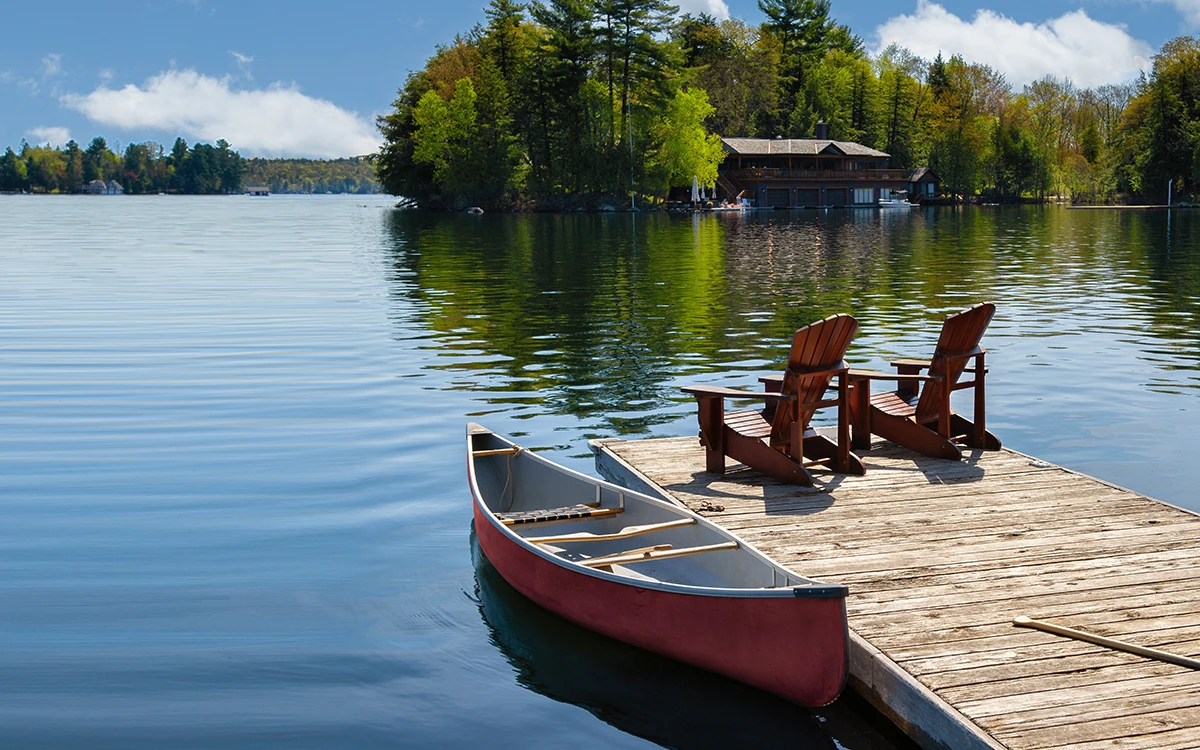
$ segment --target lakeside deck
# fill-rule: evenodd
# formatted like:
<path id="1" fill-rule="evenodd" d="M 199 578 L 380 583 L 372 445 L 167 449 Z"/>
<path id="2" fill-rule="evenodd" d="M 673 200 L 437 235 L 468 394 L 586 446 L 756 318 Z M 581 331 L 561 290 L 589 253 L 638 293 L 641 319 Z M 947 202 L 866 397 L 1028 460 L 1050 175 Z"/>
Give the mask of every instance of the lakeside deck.
<path id="1" fill-rule="evenodd" d="M 704 472 L 704 453 L 695 437 L 663 439 L 593 441 L 598 470 L 612 481 L 682 503 L 732 531 L 780 563 L 806 576 L 850 585 L 847 607 L 852 637 L 850 684 L 925 748 L 1043 748 L 1153 748 L 1165 750 L 1200 747 L 1200 672 L 1012 625 L 1013 617 L 1024 615 L 1187 656 L 1200 655 L 1200 515 L 1010 450 L 969 452 L 963 462 L 930 459 L 878 440 L 863 457 L 868 473 L 860 477 L 817 472 L 815 488 L 783 485 L 739 466 L 722 477 Z"/>

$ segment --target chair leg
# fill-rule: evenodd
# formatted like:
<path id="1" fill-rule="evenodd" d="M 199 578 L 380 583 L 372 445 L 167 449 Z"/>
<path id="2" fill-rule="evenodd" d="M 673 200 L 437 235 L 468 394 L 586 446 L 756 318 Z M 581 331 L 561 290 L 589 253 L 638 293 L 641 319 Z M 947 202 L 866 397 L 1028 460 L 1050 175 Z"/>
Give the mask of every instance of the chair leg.
<path id="1" fill-rule="evenodd" d="M 985 448 L 987 432 L 986 428 L 985 369 L 984 354 L 979 354 L 975 359 L 974 414 L 974 428 L 971 434 L 972 446 L 978 448 Z"/>
<path id="2" fill-rule="evenodd" d="M 809 459 L 829 459 L 835 463 L 835 471 L 846 474 L 865 475 L 865 466 L 859 456 L 848 450 L 848 446 L 844 444 L 840 445 L 810 428 L 804 439 L 804 456 Z M 845 462 L 841 467 L 837 467 L 836 462 L 844 451 L 846 456 Z"/>
<path id="3" fill-rule="evenodd" d="M 706 458 L 706 471 L 718 474 L 725 474 L 725 435 L 723 403 L 723 399 L 715 397 L 698 397 L 698 419 L 701 431 L 700 438 L 705 448 Z"/>
<path id="4" fill-rule="evenodd" d="M 875 434 L 894 443 L 931 457 L 953 460 L 960 460 L 962 456 L 960 449 L 952 442 L 939 434 L 937 430 L 921 425 L 910 419 L 890 415 L 872 407 L 871 424 Z"/>
<path id="5" fill-rule="evenodd" d="M 725 428 L 725 451 L 728 456 L 767 476 L 780 482 L 805 486 L 813 486 L 813 478 L 799 461 L 793 459 L 784 453 L 772 448 L 760 439 L 744 436 Z"/>
<path id="6" fill-rule="evenodd" d="M 863 379 L 851 381 L 850 386 L 849 402 L 852 427 L 852 436 L 851 444 L 856 451 L 869 451 L 871 447 L 871 424 L 870 385 L 868 380 Z"/>
<path id="7" fill-rule="evenodd" d="M 837 455 L 834 468 L 842 472 L 850 472 L 850 435 L 849 412 L 849 386 L 847 374 L 844 372 L 838 375 L 837 438 Z"/>
<path id="8" fill-rule="evenodd" d="M 967 435 L 970 446 L 977 449 L 988 450 L 1000 450 L 1001 443 L 997 436 L 986 430 L 981 430 L 979 425 L 956 413 L 951 416 L 951 429 L 955 435 Z M 976 437 L 979 433 L 983 433 L 981 437 Z"/>
<path id="9" fill-rule="evenodd" d="M 948 440 L 955 436 L 951 431 L 950 387 L 945 380 L 941 384 L 941 402 L 938 419 L 938 433 L 944 438 Z"/>

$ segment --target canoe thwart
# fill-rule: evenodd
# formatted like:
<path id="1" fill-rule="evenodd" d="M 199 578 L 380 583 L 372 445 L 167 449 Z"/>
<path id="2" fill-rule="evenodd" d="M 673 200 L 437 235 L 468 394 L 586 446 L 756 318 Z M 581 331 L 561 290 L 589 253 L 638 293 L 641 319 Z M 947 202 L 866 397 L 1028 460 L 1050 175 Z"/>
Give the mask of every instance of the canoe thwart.
<path id="1" fill-rule="evenodd" d="M 525 449 L 519 446 L 515 446 L 510 448 L 506 448 L 485 450 L 474 451 L 473 454 L 476 457 L 485 457 L 499 455 L 516 455 Z"/>
<path id="2" fill-rule="evenodd" d="M 738 549 L 739 543 L 730 541 L 715 544 L 676 549 L 667 549 L 655 550 L 651 549 L 637 550 L 578 561 L 582 565 L 588 567 L 604 567 L 619 564 L 624 564 L 679 557 L 715 551 Z"/>
<path id="3" fill-rule="evenodd" d="M 695 519 L 685 518 L 660 523 L 630 526 L 613 533 L 601 534 L 586 532 L 544 537 L 526 537 L 527 541 L 537 544 L 554 544 L 580 542 L 618 540 L 657 531 L 690 526 L 696 523 Z"/>
<path id="4" fill-rule="evenodd" d="M 510 525 L 554 521 L 579 520 L 617 514 L 622 512 L 624 508 L 599 508 L 581 504 L 559 508 L 540 509 L 529 511 L 518 511 L 495 514 L 504 525 Z"/>
<path id="5" fill-rule="evenodd" d="M 1082 631 L 1037 620 L 1024 616 L 1018 616 L 1013 621 L 1014 626 L 1031 628 L 1057 635 L 1087 642 L 1117 650 L 1194 669 L 1200 670 L 1200 661 L 1188 657 L 1109 638 Z"/>

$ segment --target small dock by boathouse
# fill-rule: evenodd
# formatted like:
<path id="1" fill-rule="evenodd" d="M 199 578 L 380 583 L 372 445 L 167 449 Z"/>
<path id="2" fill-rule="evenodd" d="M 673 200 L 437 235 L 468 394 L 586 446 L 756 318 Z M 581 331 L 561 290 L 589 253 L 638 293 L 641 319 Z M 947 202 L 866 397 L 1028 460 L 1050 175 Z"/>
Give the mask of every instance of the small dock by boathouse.
<path id="1" fill-rule="evenodd" d="M 722 476 L 705 472 L 705 453 L 695 437 L 634 440 L 593 440 L 599 473 L 614 482 L 686 506 L 725 527 L 797 574 L 850 586 L 847 608 L 851 634 L 850 685 L 923 747 L 955 749 L 1130 748 L 1180 749 L 1200 747 L 1200 671 L 1016 626 L 1013 618 L 1026 616 L 1186 656 L 1200 655 L 1200 515 L 1011 450 L 965 450 L 963 462 L 928 458 L 876 438 L 871 451 L 860 453 L 868 469 L 864 477 L 817 471 L 815 488 L 782 484 L 734 465 Z"/>

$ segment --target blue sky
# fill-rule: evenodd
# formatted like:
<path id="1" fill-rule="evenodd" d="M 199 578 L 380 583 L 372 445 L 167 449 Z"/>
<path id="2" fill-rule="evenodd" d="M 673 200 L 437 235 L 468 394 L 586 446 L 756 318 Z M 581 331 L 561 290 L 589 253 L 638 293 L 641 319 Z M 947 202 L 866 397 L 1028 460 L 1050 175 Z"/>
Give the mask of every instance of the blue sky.
<path id="1" fill-rule="evenodd" d="M 151 139 L 168 144 L 177 134 L 192 142 L 225 138 L 245 155 L 334 157 L 369 152 L 379 143 L 372 118 L 385 111 L 409 70 L 421 67 L 436 45 L 483 19 L 484 0 L 433 0 L 310 2 L 303 0 L 116 0 L 81 2 L 72 0 L 48 6 L 30 2 L 7 4 L 4 10 L 5 42 L 0 47 L 0 148 L 25 140 L 61 144 L 69 136 L 84 144 L 97 134 L 119 144 Z M 1200 0 L 975 0 L 833 1 L 833 14 L 865 39 L 871 51 L 895 40 L 928 57 L 942 50 L 992 65 L 1018 85 L 1051 72 L 1086 86 L 1130 79 L 1169 38 L 1200 33 Z M 763 20 L 754 0 L 677 0 L 684 10 L 734 16 L 755 24 Z"/>

